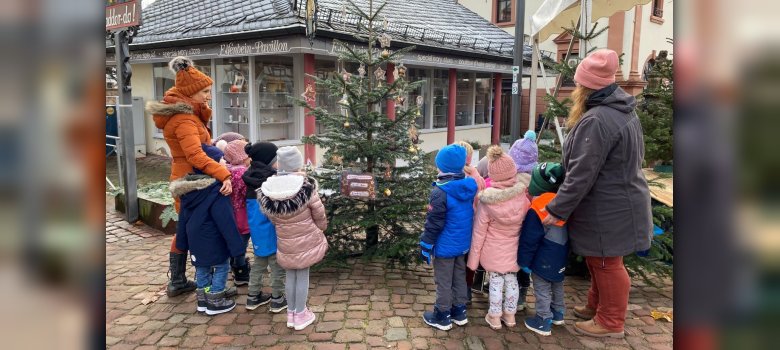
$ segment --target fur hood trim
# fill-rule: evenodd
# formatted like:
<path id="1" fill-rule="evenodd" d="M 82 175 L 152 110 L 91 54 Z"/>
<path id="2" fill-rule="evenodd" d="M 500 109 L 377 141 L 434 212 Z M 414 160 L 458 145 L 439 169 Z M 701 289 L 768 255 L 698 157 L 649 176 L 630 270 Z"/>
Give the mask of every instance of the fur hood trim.
<path id="1" fill-rule="evenodd" d="M 309 202 L 318 189 L 318 183 L 314 178 L 295 175 L 286 175 L 284 176 L 275 176 L 268 179 L 257 192 L 258 197 L 258 201 L 263 212 L 269 215 L 278 216 L 291 216 L 296 214 L 307 207 Z"/>
<path id="2" fill-rule="evenodd" d="M 490 204 L 504 202 L 524 193 L 528 187 L 522 179 L 522 174 L 518 174 L 516 177 L 516 183 L 510 187 L 502 189 L 491 187 L 486 189 L 478 194 L 479 201 L 486 204 Z"/>
<path id="3" fill-rule="evenodd" d="M 184 102 L 178 102 L 173 104 L 155 101 L 149 101 L 146 105 L 146 111 L 153 115 L 163 116 L 164 117 L 169 117 L 173 116 L 177 114 L 193 114 L 194 110 L 192 106 Z"/>
<path id="4" fill-rule="evenodd" d="M 204 189 L 218 181 L 207 175 L 188 175 L 186 176 L 175 180 L 170 183 L 169 188 L 174 199 L 190 192 Z"/>

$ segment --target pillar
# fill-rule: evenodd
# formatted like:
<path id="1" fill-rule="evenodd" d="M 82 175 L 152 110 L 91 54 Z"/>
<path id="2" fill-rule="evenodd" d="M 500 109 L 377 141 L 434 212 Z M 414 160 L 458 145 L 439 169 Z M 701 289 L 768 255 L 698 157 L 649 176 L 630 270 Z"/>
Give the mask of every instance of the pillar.
<path id="1" fill-rule="evenodd" d="M 449 80 L 448 103 L 448 111 L 447 134 L 447 144 L 454 144 L 456 116 L 455 118 L 456 111 L 457 81 L 457 70 L 451 67 L 448 74 Z"/>
<path id="2" fill-rule="evenodd" d="M 609 18 L 609 28 L 607 33 L 608 37 L 607 48 L 614 51 L 619 55 L 623 52 L 623 43 L 625 27 L 625 11 L 618 11 Z M 616 75 L 616 81 L 620 82 L 624 80 L 621 66 L 619 66 Z"/>
<path id="3" fill-rule="evenodd" d="M 502 101 L 502 77 L 501 73 L 494 73 L 494 89 L 493 110 L 492 121 L 493 119 L 492 132 L 491 143 L 495 145 L 500 144 L 501 113 Z"/>
<path id="4" fill-rule="evenodd" d="M 388 62 L 386 68 L 386 80 L 389 85 L 392 85 L 394 82 L 394 77 L 393 72 L 395 68 L 394 64 L 392 62 Z M 389 119 L 395 120 L 395 101 L 392 99 L 386 101 L 386 113 Z"/>
<path id="5" fill-rule="evenodd" d="M 304 77 L 304 84 L 303 91 L 306 91 L 306 87 L 310 85 L 314 88 L 315 84 L 314 79 L 309 76 L 315 74 L 315 58 L 313 54 L 304 54 L 304 73 L 306 74 Z M 306 136 L 310 136 L 314 134 L 316 129 L 316 118 L 310 114 L 310 110 L 306 107 L 305 111 L 304 122 L 304 133 Z M 316 165 L 317 161 L 316 154 L 316 146 L 312 144 L 305 144 L 305 152 L 304 156 L 306 162 L 311 162 L 311 164 Z"/>
<path id="6" fill-rule="evenodd" d="M 641 36 L 642 10 L 642 5 L 635 5 L 634 27 L 632 40 L 631 63 L 628 80 L 619 85 L 627 92 L 635 96 L 642 92 L 647 83 L 641 79 L 641 76 L 638 69 L 639 53 L 640 40 Z"/>

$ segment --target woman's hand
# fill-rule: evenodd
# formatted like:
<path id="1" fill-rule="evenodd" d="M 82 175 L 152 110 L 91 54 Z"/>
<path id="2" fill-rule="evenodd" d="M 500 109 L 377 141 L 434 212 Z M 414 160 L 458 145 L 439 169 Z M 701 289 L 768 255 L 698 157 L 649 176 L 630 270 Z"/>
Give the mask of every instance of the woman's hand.
<path id="1" fill-rule="evenodd" d="M 224 180 L 221 187 L 220 192 L 223 195 L 227 196 L 231 194 L 232 192 L 232 183 L 230 178 Z"/>
<path id="2" fill-rule="evenodd" d="M 548 226 L 556 224 L 560 219 L 556 217 L 548 212 L 547 212 L 546 208 L 542 208 L 542 212 L 547 213 L 547 216 L 542 220 L 542 224 L 546 226 Z"/>

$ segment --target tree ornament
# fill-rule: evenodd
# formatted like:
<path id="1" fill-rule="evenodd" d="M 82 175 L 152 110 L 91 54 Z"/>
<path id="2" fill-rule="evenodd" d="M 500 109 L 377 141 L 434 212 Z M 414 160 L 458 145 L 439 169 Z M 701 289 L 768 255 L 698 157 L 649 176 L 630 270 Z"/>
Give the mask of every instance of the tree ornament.
<path id="1" fill-rule="evenodd" d="M 417 153 L 418 150 L 417 149 L 414 145 L 410 145 L 408 151 L 411 153 Z"/>
<path id="2" fill-rule="evenodd" d="M 358 74 L 360 78 L 364 77 L 366 72 L 365 67 L 363 63 L 361 63 L 358 69 Z"/>
<path id="3" fill-rule="evenodd" d="M 383 49 L 383 51 L 381 53 L 381 57 L 386 59 L 387 58 L 389 57 L 390 53 L 387 49 Z"/>
<path id="4" fill-rule="evenodd" d="M 385 180 L 390 180 L 391 178 L 391 166 L 388 164 L 387 163 L 385 170 L 384 176 Z"/>
<path id="5" fill-rule="evenodd" d="M 349 82 L 352 74 L 348 72 L 345 70 L 343 70 L 342 73 L 342 78 L 345 82 Z"/>
<path id="6" fill-rule="evenodd" d="M 342 97 L 338 102 L 341 105 L 347 107 L 350 105 L 349 102 L 347 93 L 345 92 Z"/>
<path id="7" fill-rule="evenodd" d="M 397 66 L 396 66 L 393 71 L 393 74 L 394 80 L 398 80 L 399 78 L 399 70 Z"/>
<path id="8" fill-rule="evenodd" d="M 415 156 L 412 157 L 412 160 L 415 161 L 415 162 L 419 160 L 419 157 L 415 155 Z"/>
<path id="9" fill-rule="evenodd" d="M 375 78 L 380 81 L 383 80 L 385 80 L 385 73 L 386 73 L 381 67 L 377 67 L 377 68 L 374 72 Z"/>
<path id="10" fill-rule="evenodd" d="M 400 77 L 404 77 L 406 76 L 407 68 L 403 65 L 405 64 L 401 63 L 400 66 L 397 67 L 398 73 Z"/>
<path id="11" fill-rule="evenodd" d="M 422 106 L 424 102 L 424 99 L 422 95 L 420 95 L 416 97 L 416 102 L 417 106 Z"/>
<path id="12" fill-rule="evenodd" d="M 382 26 L 383 30 L 385 30 L 386 31 L 388 27 L 389 23 L 387 19 L 388 18 L 383 18 L 382 22 Z"/>
<path id="13" fill-rule="evenodd" d="M 350 126 L 350 125 L 349 121 L 347 121 L 342 125 L 346 128 L 349 128 Z"/>
<path id="14" fill-rule="evenodd" d="M 398 95 L 400 96 L 396 96 L 395 101 L 397 106 L 403 105 L 405 102 L 406 98 L 402 96 Z"/>
<path id="15" fill-rule="evenodd" d="M 384 192 L 384 195 L 388 197 L 392 194 L 392 191 L 388 188 L 386 188 Z"/>
<path id="16" fill-rule="evenodd" d="M 389 34 L 385 33 L 381 35 L 380 35 L 378 39 L 379 42 L 381 47 L 387 49 L 385 48 L 389 48 L 391 43 L 392 38 Z"/>

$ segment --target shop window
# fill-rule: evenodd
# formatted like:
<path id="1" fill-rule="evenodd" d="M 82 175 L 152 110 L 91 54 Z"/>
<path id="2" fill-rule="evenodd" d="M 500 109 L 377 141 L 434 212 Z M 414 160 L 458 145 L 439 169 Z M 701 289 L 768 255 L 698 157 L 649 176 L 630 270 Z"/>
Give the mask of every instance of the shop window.
<path id="1" fill-rule="evenodd" d="M 455 118 L 456 126 L 473 125 L 474 109 L 474 82 L 473 73 L 463 72 L 457 72 L 456 89 L 456 113 Z"/>
<path id="2" fill-rule="evenodd" d="M 494 0 L 494 7 L 493 7 L 495 11 L 494 16 L 494 22 L 497 24 L 509 24 L 513 22 L 512 10 L 514 1 L 512 0 Z"/>
<path id="3" fill-rule="evenodd" d="M 255 63 L 255 90 L 257 99 L 255 103 L 257 135 L 259 140 L 266 141 L 273 141 L 290 140 L 296 138 L 295 110 L 289 96 L 294 96 L 293 64 L 291 58 L 281 57 L 257 57 Z"/>
<path id="4" fill-rule="evenodd" d="M 406 78 L 408 82 L 412 82 L 423 81 L 418 88 L 409 92 L 409 96 L 407 104 L 410 107 L 414 106 L 417 102 L 417 96 L 423 96 L 423 103 L 420 107 L 420 114 L 416 119 L 416 127 L 419 129 L 430 129 L 432 122 L 430 117 L 430 113 L 428 109 L 430 105 L 430 75 L 428 69 L 408 68 L 407 71 Z"/>
<path id="5" fill-rule="evenodd" d="M 167 63 L 155 63 L 153 66 L 153 87 L 154 99 L 157 101 L 161 101 L 165 94 L 165 92 L 175 85 L 175 75 L 170 69 Z M 211 69 L 211 64 L 210 60 L 194 60 L 193 63 L 198 70 L 211 77 L 213 77 Z M 161 129 L 155 129 L 155 137 L 161 138 L 163 137 Z M 213 127 L 213 122 L 209 122 L 209 128 Z"/>
<path id="6" fill-rule="evenodd" d="M 474 123 L 477 125 L 490 123 L 492 98 L 492 78 L 490 73 L 477 73 L 476 76 L 475 82 Z"/>
<path id="7" fill-rule="evenodd" d="M 343 113 L 342 108 L 338 103 L 341 97 L 342 96 L 333 95 L 329 89 L 317 83 L 316 88 L 316 105 L 325 109 L 331 113 Z M 315 68 L 314 75 L 320 79 L 329 79 L 334 78 L 337 73 L 337 64 L 335 60 L 315 60 Z M 321 134 L 324 130 L 319 121 L 316 121 L 316 134 Z"/>
<path id="8" fill-rule="evenodd" d="M 448 70 L 437 70 L 433 70 L 432 85 L 433 108 L 432 115 L 433 119 L 432 123 L 434 128 L 446 128 L 448 119 L 447 112 L 448 112 L 449 74 Z"/>
<path id="9" fill-rule="evenodd" d="M 238 58 L 229 58 L 216 60 L 216 77 L 215 81 L 217 86 L 214 98 L 216 102 L 217 107 L 214 112 L 214 116 L 219 123 L 214 135 L 218 135 L 225 132 L 235 132 L 245 136 L 249 140 L 250 124 L 249 125 L 250 110 L 249 87 L 249 62 L 247 57 L 242 57 Z"/>

